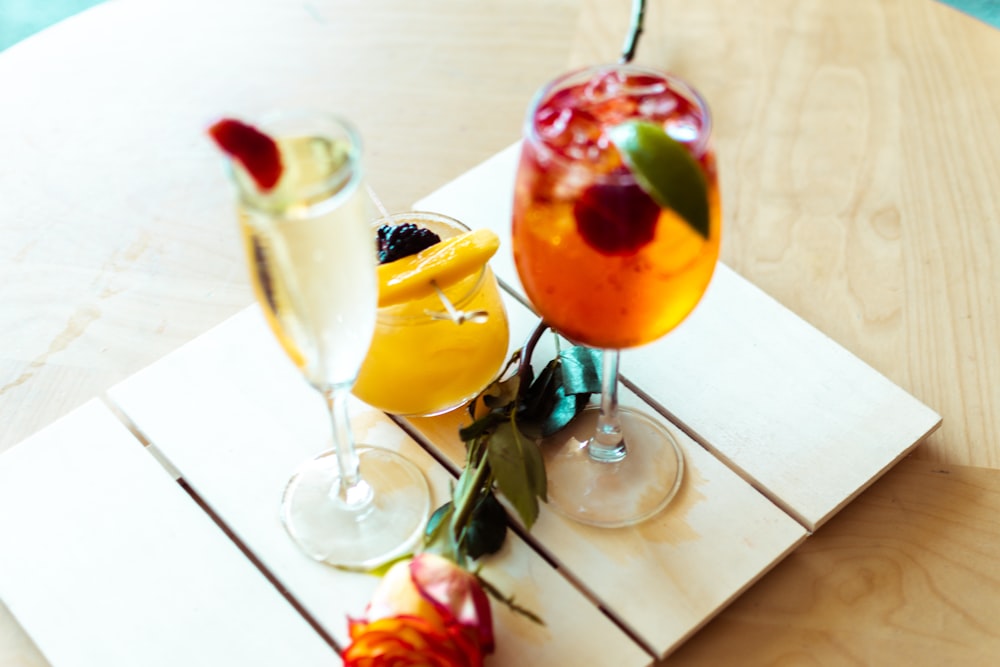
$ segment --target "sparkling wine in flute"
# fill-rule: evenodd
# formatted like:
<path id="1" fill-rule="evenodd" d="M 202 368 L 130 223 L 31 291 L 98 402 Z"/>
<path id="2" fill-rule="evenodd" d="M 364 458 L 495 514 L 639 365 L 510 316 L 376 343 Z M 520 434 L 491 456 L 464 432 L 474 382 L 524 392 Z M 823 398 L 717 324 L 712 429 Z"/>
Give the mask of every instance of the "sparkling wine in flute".
<path id="1" fill-rule="evenodd" d="M 369 569 L 410 551 L 422 535 L 430 507 L 429 489 L 423 475 L 411 462 L 394 452 L 370 446 L 355 446 L 348 416 L 348 398 L 374 332 L 377 295 L 372 217 L 363 183 L 360 141 L 352 126 L 334 117 L 307 113 L 279 115 L 263 121 L 259 129 L 244 125 L 227 134 L 216 125 L 212 135 L 234 158 L 233 174 L 239 194 L 239 221 L 254 293 L 275 336 L 306 379 L 325 398 L 332 426 L 334 447 L 302 466 L 287 484 L 281 505 L 281 518 L 292 539 L 311 557 L 339 567 Z"/>

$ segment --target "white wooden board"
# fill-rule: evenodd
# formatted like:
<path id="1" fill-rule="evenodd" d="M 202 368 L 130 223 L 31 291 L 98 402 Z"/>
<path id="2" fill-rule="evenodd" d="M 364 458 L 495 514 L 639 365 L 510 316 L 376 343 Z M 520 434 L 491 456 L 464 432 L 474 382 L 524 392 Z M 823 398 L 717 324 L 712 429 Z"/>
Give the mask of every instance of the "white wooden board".
<path id="1" fill-rule="evenodd" d="M 215 667 L 229 665 L 269 667 L 287 664 L 322 667 L 340 663 L 335 652 L 126 429 L 104 405 L 95 399 L 0 456 L 0 595 L 53 667 Z"/>
<path id="2" fill-rule="evenodd" d="M 543 505 L 530 539 L 659 656 L 667 655 L 780 560 L 808 535 L 804 528 L 676 428 L 671 428 L 685 455 L 685 477 L 678 495 L 663 512 L 636 527 L 609 530 L 583 526 L 558 515 Z M 458 427 L 471 421 L 464 410 L 436 417 L 408 421 L 426 440 L 459 467 L 464 459 L 464 446 L 457 436 Z M 512 298 L 506 298 L 512 340 L 520 347 L 538 323 L 538 317 Z M 546 333 L 532 359 L 539 368 L 555 355 L 554 338 Z M 656 414 L 652 409 L 623 387 L 619 402 Z"/>
<path id="3" fill-rule="evenodd" d="M 939 426 L 941 417 L 720 263 L 704 300 L 683 324 L 658 342 L 623 353 L 622 374 L 715 455 L 765 493 L 810 530 L 815 530 Z M 473 228 L 487 227 L 509 240 L 513 190 L 519 146 L 515 144 L 415 204 L 414 208 L 451 215 Z M 518 294 L 524 295 L 507 243 L 492 261 L 498 276 Z"/>
<path id="4" fill-rule="evenodd" d="M 322 401 L 279 349 L 257 308 L 252 307 L 112 389 L 109 396 L 280 582 L 339 643 L 346 640 L 346 616 L 361 614 L 378 580 L 371 576 L 340 571 L 312 561 L 298 551 L 279 524 L 278 501 L 285 481 L 297 465 L 330 446 L 329 427 Z M 489 579 L 544 618 L 546 627 L 536 626 L 494 603 L 498 651 L 490 660 L 491 665 L 609 664 L 646 666 L 652 658 L 527 545 L 513 535 L 504 552 L 491 560 L 484 571 Z M 352 404 L 352 421 L 357 439 L 403 452 L 422 468 L 437 493 L 436 505 L 444 501 L 450 474 L 386 416 L 355 400 Z"/>
<path id="5" fill-rule="evenodd" d="M 647 401 L 673 423 L 686 458 L 687 475 L 679 495 L 662 514 L 637 527 L 608 531 L 576 525 L 545 509 L 526 543 L 515 536 L 486 567 L 487 577 L 545 618 L 546 627 L 535 626 L 494 603 L 499 648 L 490 665 L 608 664 L 643 665 L 670 652 L 939 425 L 940 417 L 721 264 L 703 301 L 688 320 L 661 341 L 623 354 L 623 373 L 636 393 L 623 390 L 622 403 Z M 104 665 L 329 664 L 337 659 L 329 645 L 106 408 L 95 401 L 0 457 L 0 506 L 22 510 L 0 514 L 0 535 L 11 542 L 0 549 L 0 594 L 55 667 Z M 275 342 L 254 306 L 111 390 L 112 400 L 254 557 L 336 643 L 346 642 L 346 615 L 360 615 L 378 580 L 318 564 L 301 554 L 286 536 L 278 518 L 278 497 L 292 469 L 330 445 L 322 400 L 309 388 Z M 473 227 L 489 227 L 508 240 L 516 146 L 511 147 L 414 206 L 458 217 Z M 358 439 L 400 451 L 418 463 L 442 503 L 451 475 L 390 419 L 355 400 L 350 410 Z M 457 463 L 463 455 L 457 432 L 462 413 L 410 422 L 425 444 Z M 528 310 L 509 298 L 513 347 L 521 344 L 537 319 Z M 513 294 L 522 294 L 507 242 L 492 263 Z"/>

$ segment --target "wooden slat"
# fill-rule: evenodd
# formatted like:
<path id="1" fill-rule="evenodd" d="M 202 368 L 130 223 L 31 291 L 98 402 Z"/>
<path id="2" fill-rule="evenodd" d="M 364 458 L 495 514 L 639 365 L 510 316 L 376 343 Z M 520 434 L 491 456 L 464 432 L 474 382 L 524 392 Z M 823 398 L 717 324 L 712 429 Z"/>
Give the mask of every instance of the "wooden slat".
<path id="1" fill-rule="evenodd" d="M 329 427 L 321 400 L 279 349 L 257 308 L 253 306 L 112 389 L 111 398 L 294 597 L 338 642 L 346 641 L 346 616 L 361 614 L 378 580 L 371 576 L 340 571 L 315 562 L 300 553 L 284 532 L 278 517 L 278 499 L 289 474 L 301 463 L 329 446 Z M 647 665 L 652 658 L 535 552 L 513 535 L 504 552 L 489 560 L 483 573 L 499 587 L 544 618 L 546 627 L 535 626 L 494 602 L 498 650 L 491 665 L 612 664 Z M 355 400 L 351 406 L 353 428 L 358 439 L 399 451 L 418 463 L 429 479 L 439 503 L 444 501 L 451 475 L 385 415 Z"/>
<path id="2" fill-rule="evenodd" d="M 629 355 L 623 363 L 623 372 L 641 388 L 656 387 L 649 394 L 683 421 L 709 448 L 769 494 L 809 528 L 815 530 L 908 453 L 941 423 L 938 415 L 725 266 L 720 264 L 702 303 L 692 316 L 650 353 Z M 684 382 L 664 382 L 661 378 L 684 378 Z"/>
<path id="3" fill-rule="evenodd" d="M 685 455 L 685 477 L 677 497 L 663 512 L 636 527 L 609 530 L 583 526 L 556 514 L 544 505 L 530 536 L 551 559 L 560 564 L 607 609 L 660 656 L 667 655 L 807 537 L 805 529 L 675 427 L 673 431 Z M 465 448 L 457 436 L 458 426 L 471 420 L 463 410 L 433 418 L 413 419 L 408 422 L 457 466 L 462 464 Z M 506 299 L 513 341 L 523 342 L 535 326 L 538 318 L 513 298 Z M 555 355 L 554 337 L 544 336 L 533 357 L 536 367 L 545 363 Z M 621 404 L 654 411 L 624 387 L 619 395 Z"/>
<path id="4" fill-rule="evenodd" d="M 0 594 L 48 660 L 59 667 L 175 667 L 179 665 L 239 665 L 269 667 L 282 664 L 326 666 L 340 663 L 333 648 L 320 637 L 191 498 L 143 448 L 102 403 L 94 399 L 0 457 L 0 536 Z"/>
<path id="5" fill-rule="evenodd" d="M 622 373 L 645 395 L 719 457 L 813 531 L 941 424 L 938 415 L 720 263 L 704 300 L 685 322 L 658 342 L 622 354 Z M 415 208 L 452 215 L 470 226 L 491 228 L 504 239 L 509 239 L 514 176 L 519 152 L 515 144 L 418 202 Z M 498 276 L 523 296 L 507 243 L 493 261 Z"/>

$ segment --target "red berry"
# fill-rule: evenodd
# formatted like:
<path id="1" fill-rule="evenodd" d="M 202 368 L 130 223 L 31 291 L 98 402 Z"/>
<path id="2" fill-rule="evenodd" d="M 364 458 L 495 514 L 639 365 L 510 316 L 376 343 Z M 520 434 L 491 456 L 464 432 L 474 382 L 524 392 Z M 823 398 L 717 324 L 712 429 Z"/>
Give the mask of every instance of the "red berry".
<path id="1" fill-rule="evenodd" d="M 251 176 L 261 190 L 268 191 L 276 185 L 282 173 L 282 166 L 280 154 L 277 145 L 273 139 L 250 125 L 234 119 L 222 119 L 209 127 L 209 134 L 224 152 L 242 165 Z"/>
<path id="2" fill-rule="evenodd" d="M 626 255 L 634 253 L 653 240 L 660 207 L 653 199 L 636 184 L 619 185 L 595 184 L 586 189 L 575 203 L 573 211 L 578 231 L 585 242 L 599 252 L 606 255 Z"/>

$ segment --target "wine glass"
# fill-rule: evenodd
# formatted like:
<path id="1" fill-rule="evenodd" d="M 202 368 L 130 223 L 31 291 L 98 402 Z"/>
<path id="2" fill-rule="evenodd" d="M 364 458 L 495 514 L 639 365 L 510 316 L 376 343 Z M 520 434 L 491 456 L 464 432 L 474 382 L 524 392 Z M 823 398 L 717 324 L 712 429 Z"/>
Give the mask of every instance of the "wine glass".
<path id="1" fill-rule="evenodd" d="M 343 568 L 370 569 L 406 553 L 422 536 L 430 508 L 430 489 L 420 470 L 406 458 L 385 449 L 355 445 L 348 416 L 348 401 L 375 327 L 377 296 L 375 245 L 370 204 L 364 187 L 360 138 L 352 126 L 341 119 L 321 113 L 305 112 L 274 115 L 263 119 L 257 127 L 276 141 L 281 154 L 282 174 L 275 189 L 263 193 L 235 160 L 232 171 L 239 195 L 239 220 L 254 292 L 272 330 L 284 350 L 326 402 L 332 427 L 334 447 L 300 467 L 285 487 L 280 514 L 286 530 L 302 550 L 314 559 Z"/>
<path id="2" fill-rule="evenodd" d="M 543 442 L 550 505 L 563 514 L 588 524 L 610 527 L 634 524 L 659 512 L 677 493 L 683 474 L 683 456 L 675 439 L 659 421 L 639 411 L 617 406 L 619 350 L 653 342 L 678 325 L 698 303 L 712 276 L 720 250 L 720 211 L 709 110 L 698 92 L 677 77 L 628 63 L 592 67 L 566 74 L 545 85 L 536 95 L 527 115 L 515 193 L 512 234 L 515 263 L 528 298 L 545 322 L 571 341 L 603 350 L 601 401 L 599 406 L 588 406 L 571 425 Z M 695 159 L 707 184 L 709 221 L 707 233 L 699 233 L 675 211 L 662 207 L 641 187 L 613 143 L 610 130 L 635 119 L 659 125 Z"/>

